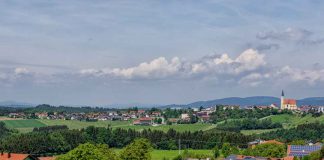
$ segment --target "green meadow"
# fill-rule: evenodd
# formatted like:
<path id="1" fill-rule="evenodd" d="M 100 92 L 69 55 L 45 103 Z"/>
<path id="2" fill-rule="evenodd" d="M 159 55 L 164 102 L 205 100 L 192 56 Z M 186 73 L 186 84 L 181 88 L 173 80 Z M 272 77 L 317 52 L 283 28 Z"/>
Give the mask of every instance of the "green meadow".
<path id="1" fill-rule="evenodd" d="M 73 120 L 55 120 L 31 119 L 25 120 L 1 120 L 10 128 L 16 129 L 23 133 L 32 131 L 34 127 L 38 127 L 58 125 L 66 125 L 70 129 L 80 129 L 85 128 L 89 126 L 102 127 L 122 128 L 127 129 L 135 129 L 136 131 L 140 131 L 144 129 L 160 130 L 165 132 L 172 128 L 179 132 L 190 131 L 192 132 L 201 130 L 206 131 L 214 128 L 218 125 L 216 124 L 199 123 L 193 124 L 178 124 L 170 125 L 148 126 L 134 126 L 131 121 L 105 121 L 89 122 Z M 291 128 L 301 124 L 307 123 L 318 122 L 324 123 L 324 116 L 318 117 L 312 117 L 311 115 L 307 115 L 303 117 L 299 115 L 292 115 L 285 114 L 281 115 L 277 115 L 269 116 L 262 119 L 269 118 L 274 122 L 278 122 L 283 124 L 284 128 Z M 259 134 L 276 130 L 277 129 L 266 129 L 264 130 L 242 130 L 241 133 L 248 135 Z M 219 122 L 220 124 L 225 122 Z"/>
<path id="2" fill-rule="evenodd" d="M 16 129 L 19 131 L 24 133 L 32 131 L 34 127 L 52 126 L 57 125 L 65 125 L 70 129 L 80 129 L 85 128 L 89 126 L 102 127 L 107 127 L 109 126 L 113 128 L 136 129 L 134 130 L 140 131 L 144 129 L 160 130 L 165 132 L 172 128 L 179 132 L 190 131 L 194 132 L 195 131 L 204 130 L 202 131 L 211 129 L 215 127 L 215 126 L 216 125 L 199 123 L 195 124 L 179 124 L 171 125 L 149 126 L 136 126 L 132 125 L 131 121 L 105 121 L 89 122 L 73 120 L 44 120 L 38 119 L 40 120 L 4 120 L 5 123 L 9 128 Z"/>

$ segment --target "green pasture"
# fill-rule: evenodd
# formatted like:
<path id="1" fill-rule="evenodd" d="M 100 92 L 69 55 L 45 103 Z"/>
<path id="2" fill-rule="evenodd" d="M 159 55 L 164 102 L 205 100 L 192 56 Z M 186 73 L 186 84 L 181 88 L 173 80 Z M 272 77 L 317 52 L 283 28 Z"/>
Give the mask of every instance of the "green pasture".
<path id="1" fill-rule="evenodd" d="M 85 128 L 89 126 L 102 127 L 106 127 L 110 126 L 113 128 L 136 129 L 134 130 L 140 131 L 144 129 L 159 130 L 166 132 L 170 129 L 172 128 L 180 132 L 189 131 L 193 132 L 195 131 L 204 130 L 203 131 L 211 129 L 215 127 L 215 125 L 209 124 L 200 123 L 194 124 L 178 124 L 170 125 L 148 126 L 136 126 L 132 125 L 131 121 L 103 121 L 91 122 L 72 120 L 44 120 L 40 119 L 38 120 L 4 120 L 4 121 L 9 128 L 17 129 L 19 131 L 24 133 L 32 131 L 35 127 L 51 126 L 58 125 L 64 125 L 68 126 L 69 129 L 80 129 Z"/>

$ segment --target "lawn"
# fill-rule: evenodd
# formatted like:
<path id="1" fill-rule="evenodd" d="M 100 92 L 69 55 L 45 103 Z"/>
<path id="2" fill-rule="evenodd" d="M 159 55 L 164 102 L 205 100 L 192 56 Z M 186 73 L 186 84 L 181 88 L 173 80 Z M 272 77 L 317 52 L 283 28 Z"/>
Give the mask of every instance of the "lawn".
<path id="1" fill-rule="evenodd" d="M 179 155 L 179 151 L 177 150 L 153 150 L 153 152 L 151 152 L 152 159 L 155 160 L 161 160 L 166 159 L 171 160 L 177 156 Z M 189 150 L 187 151 L 192 152 L 198 154 L 203 154 L 213 156 L 213 154 L 211 150 Z M 116 149 L 114 150 L 118 153 L 122 150 L 120 149 Z M 181 150 L 180 153 L 183 153 L 184 150 Z"/>

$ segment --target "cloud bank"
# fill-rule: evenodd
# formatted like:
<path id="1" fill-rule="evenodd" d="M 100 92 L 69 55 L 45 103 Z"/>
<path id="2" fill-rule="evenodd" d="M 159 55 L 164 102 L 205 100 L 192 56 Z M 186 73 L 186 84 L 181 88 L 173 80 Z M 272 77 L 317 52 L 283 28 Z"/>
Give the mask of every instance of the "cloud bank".
<path id="1" fill-rule="evenodd" d="M 136 82 L 140 83 L 144 81 L 169 80 L 167 81 L 186 80 L 218 80 L 214 82 L 220 84 L 228 82 L 236 83 L 236 85 L 255 87 L 262 85 L 269 85 L 269 81 L 273 84 L 285 82 L 290 83 L 307 82 L 304 84 L 313 85 L 324 82 L 324 69 L 320 67 L 309 69 L 294 68 L 288 65 L 282 66 L 274 66 L 270 63 L 266 61 L 266 56 L 255 49 L 247 49 L 237 56 L 233 57 L 226 53 L 219 55 L 205 56 L 199 59 L 192 61 L 188 61 L 178 57 L 168 59 L 165 57 L 159 57 L 150 61 L 141 63 L 135 66 L 123 68 L 88 68 L 76 70 L 71 72 L 57 73 L 44 73 L 36 72 L 29 68 L 23 67 L 9 68 L 0 70 L 0 83 L 5 84 L 11 84 L 27 82 L 38 84 L 52 84 L 54 83 L 61 84 L 73 82 L 81 82 L 87 79 L 101 83 L 109 83 L 110 81 L 117 80 Z"/>

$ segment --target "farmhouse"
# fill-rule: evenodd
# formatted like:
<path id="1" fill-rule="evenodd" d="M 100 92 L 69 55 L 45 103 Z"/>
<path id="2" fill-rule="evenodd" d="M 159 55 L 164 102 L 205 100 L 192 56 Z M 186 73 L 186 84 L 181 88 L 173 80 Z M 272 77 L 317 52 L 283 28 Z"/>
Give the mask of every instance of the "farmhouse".
<path id="1" fill-rule="evenodd" d="M 153 123 L 153 119 L 149 117 L 143 117 L 141 118 L 140 118 L 136 120 L 134 120 L 133 125 L 152 125 Z"/>

